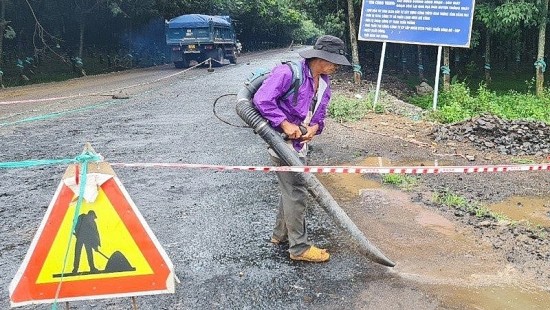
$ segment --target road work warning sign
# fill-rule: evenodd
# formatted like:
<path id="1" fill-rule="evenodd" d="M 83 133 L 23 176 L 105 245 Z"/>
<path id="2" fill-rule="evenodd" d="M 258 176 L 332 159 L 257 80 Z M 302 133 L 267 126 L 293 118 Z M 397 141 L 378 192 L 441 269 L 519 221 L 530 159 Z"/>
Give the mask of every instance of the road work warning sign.
<path id="1" fill-rule="evenodd" d="M 77 211 L 77 204 L 80 191 L 80 179 L 78 165 L 69 166 L 53 198 L 23 262 L 9 287 L 11 306 L 20 306 L 30 304 L 142 295 L 166 293 L 174 293 L 174 276 L 172 263 L 143 218 L 121 183 L 108 163 L 101 162 L 88 164 L 82 202 Z"/>

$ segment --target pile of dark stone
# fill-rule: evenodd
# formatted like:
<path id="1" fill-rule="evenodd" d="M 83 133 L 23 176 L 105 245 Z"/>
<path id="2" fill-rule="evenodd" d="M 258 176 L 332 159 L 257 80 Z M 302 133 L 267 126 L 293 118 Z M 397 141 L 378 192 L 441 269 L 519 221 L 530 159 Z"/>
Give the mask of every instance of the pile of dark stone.
<path id="1" fill-rule="evenodd" d="M 497 150 L 500 154 L 515 155 L 531 155 L 542 156 L 550 153 L 550 125 L 539 121 L 532 121 L 516 120 L 510 121 L 501 119 L 495 116 L 489 115 L 484 115 L 479 117 L 458 123 L 439 126 L 434 130 L 433 134 L 435 141 L 442 141 L 453 140 L 461 142 L 471 142 L 478 150 Z"/>

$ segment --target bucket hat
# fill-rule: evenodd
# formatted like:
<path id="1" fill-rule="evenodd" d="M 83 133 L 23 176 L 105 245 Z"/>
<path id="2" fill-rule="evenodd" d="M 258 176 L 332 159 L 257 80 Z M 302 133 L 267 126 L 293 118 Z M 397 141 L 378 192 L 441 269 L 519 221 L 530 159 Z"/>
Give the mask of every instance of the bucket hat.
<path id="1" fill-rule="evenodd" d="M 330 62 L 339 65 L 352 66 L 346 57 L 345 46 L 344 42 L 340 39 L 336 37 L 329 35 L 324 35 L 318 38 L 313 48 L 305 51 L 299 52 L 300 56 L 307 59 L 314 58 L 320 58 Z"/>

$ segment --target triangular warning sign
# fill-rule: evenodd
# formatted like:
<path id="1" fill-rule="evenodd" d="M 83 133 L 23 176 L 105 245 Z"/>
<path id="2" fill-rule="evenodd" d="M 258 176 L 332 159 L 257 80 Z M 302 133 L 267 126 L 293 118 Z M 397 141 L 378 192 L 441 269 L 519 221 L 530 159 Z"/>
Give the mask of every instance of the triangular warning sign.
<path id="1" fill-rule="evenodd" d="M 30 304 L 142 295 L 169 293 L 174 293 L 174 276 L 172 263 L 108 163 L 101 162 L 88 164 L 83 200 L 76 215 L 80 183 L 77 164 L 69 166 L 55 194 L 34 238 L 23 262 L 9 287 L 11 306 L 21 306 Z"/>

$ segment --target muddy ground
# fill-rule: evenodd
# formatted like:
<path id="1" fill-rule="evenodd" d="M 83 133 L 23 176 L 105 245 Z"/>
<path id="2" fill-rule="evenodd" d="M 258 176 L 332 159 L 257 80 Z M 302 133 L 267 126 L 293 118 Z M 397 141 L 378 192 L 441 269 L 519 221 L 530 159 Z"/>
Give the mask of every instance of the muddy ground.
<path id="1" fill-rule="evenodd" d="M 268 241 L 275 214 L 277 191 L 274 174 L 253 172 L 221 172 L 205 170 L 126 168 L 118 167 L 115 171 L 172 260 L 179 279 L 175 294 L 137 298 L 139 309 L 287 309 L 310 308 L 333 309 L 547 309 L 550 302 L 550 253 L 548 235 L 550 205 L 549 172 L 525 172 L 419 175 L 417 185 L 405 190 L 383 183 L 381 175 L 325 174 L 318 176 L 355 223 L 372 242 L 397 264 L 394 268 L 386 268 L 371 262 L 357 253 L 349 239 L 311 199 L 309 226 L 311 240 L 333 253 L 330 263 L 317 265 L 291 262 L 284 248 L 274 247 Z M 257 67 L 271 67 L 280 60 L 297 59 L 295 50 L 281 50 L 272 52 L 244 55 L 237 66 L 226 66 L 208 74 L 205 67 L 182 72 L 168 65 L 63 82 L 9 89 L 0 92 L 0 102 L 24 101 L 0 105 L 1 162 L 74 157 L 80 153 L 85 142 L 89 143 L 110 162 L 175 162 L 232 165 L 270 165 L 263 141 L 249 130 L 228 125 L 214 117 L 212 103 L 222 95 L 237 92 L 246 76 Z M 329 119 L 325 132 L 314 140 L 310 163 L 314 165 L 415 166 L 437 164 L 441 166 L 516 163 L 520 161 L 548 162 L 547 158 L 503 156 L 491 151 L 481 152 L 464 143 L 433 143 L 430 134 L 436 124 L 421 119 L 419 111 L 389 95 L 383 97 L 386 113 L 369 115 L 359 122 L 340 124 Z M 66 167 L 62 166 L 0 170 L 0 272 L 7 275 L 0 280 L 1 293 L 0 308 L 9 308 L 8 285 L 20 265 Z M 499 221 L 435 204 L 431 195 L 444 189 L 506 215 L 514 221 Z M 81 309 L 128 309 L 132 306 L 126 297 L 106 300 L 72 302 L 70 307 Z M 235 114 L 231 95 L 218 100 L 215 113 L 229 123 L 243 125 Z M 351 91 L 346 77 L 338 76 L 335 87 L 339 92 L 354 95 L 373 87 L 372 81 L 365 81 L 361 90 Z M 398 96 L 411 91 L 395 79 L 386 78 L 381 88 Z M 59 99 L 35 102 L 23 100 L 53 97 Z M 129 99 L 112 99 L 113 94 L 128 95 Z M 47 309 L 46 305 L 24 307 L 31 309 Z"/>

